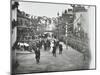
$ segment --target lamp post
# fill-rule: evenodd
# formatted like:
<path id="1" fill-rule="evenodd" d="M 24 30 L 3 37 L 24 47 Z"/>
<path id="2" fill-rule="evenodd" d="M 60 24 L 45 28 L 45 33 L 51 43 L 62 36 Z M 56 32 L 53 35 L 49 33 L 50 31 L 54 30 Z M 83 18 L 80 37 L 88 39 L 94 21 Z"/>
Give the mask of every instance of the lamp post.
<path id="1" fill-rule="evenodd" d="M 59 40 L 59 12 L 57 13 L 58 19 L 58 24 L 57 28 L 58 36 L 57 34 Z"/>

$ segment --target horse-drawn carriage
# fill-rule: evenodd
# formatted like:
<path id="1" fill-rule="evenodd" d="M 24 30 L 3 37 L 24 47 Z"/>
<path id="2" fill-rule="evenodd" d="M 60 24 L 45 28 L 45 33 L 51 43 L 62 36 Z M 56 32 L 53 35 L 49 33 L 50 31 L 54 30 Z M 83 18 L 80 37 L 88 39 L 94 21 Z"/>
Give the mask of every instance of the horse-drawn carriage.
<path id="1" fill-rule="evenodd" d="M 35 50 L 33 50 L 36 44 L 36 41 L 20 41 L 16 42 L 16 49 L 22 51 L 26 51 L 33 52 Z"/>

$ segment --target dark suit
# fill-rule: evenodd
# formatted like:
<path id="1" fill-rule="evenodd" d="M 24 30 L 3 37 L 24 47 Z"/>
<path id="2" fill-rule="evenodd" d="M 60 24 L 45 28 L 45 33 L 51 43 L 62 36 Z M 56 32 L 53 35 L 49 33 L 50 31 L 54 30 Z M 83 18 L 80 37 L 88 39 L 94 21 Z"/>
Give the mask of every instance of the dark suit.
<path id="1" fill-rule="evenodd" d="M 35 56 L 37 64 L 39 63 L 40 57 L 40 50 L 36 50 L 35 52 Z"/>
<path id="2" fill-rule="evenodd" d="M 62 51 L 63 49 L 61 44 L 59 44 L 59 54 L 62 54 Z"/>

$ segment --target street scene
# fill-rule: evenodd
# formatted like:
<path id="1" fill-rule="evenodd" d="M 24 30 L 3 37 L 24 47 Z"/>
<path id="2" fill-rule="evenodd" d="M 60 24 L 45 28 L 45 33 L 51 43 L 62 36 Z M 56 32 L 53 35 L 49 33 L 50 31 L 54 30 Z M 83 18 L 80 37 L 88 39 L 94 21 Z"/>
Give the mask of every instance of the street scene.
<path id="1" fill-rule="evenodd" d="M 12 13 L 11 38 L 12 41 L 11 42 L 12 60 L 11 58 L 12 64 L 12 73 L 15 74 L 33 73 L 46 72 L 55 72 L 64 71 L 83 70 L 88 70 L 90 65 L 91 57 L 90 47 L 89 40 L 89 24 L 88 20 L 89 14 L 92 9 L 91 7 L 83 5 L 77 5 L 69 4 L 65 5 L 61 4 L 55 4 L 32 2 L 26 2 L 22 1 L 16 2 L 18 1 L 12 1 L 11 9 Z"/>

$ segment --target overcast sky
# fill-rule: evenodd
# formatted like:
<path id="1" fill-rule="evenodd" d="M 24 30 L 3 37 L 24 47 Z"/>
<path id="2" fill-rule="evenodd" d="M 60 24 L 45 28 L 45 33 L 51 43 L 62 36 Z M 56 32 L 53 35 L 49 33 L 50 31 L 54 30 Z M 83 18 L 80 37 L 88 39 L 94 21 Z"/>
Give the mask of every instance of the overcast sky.
<path id="1" fill-rule="evenodd" d="M 36 16 L 43 16 L 52 17 L 56 17 L 58 12 L 59 12 L 61 16 L 62 11 L 63 13 L 65 9 L 71 8 L 70 5 L 56 4 L 40 3 L 28 2 L 19 2 L 19 7 L 18 7 L 20 10 L 25 12 L 31 15 Z"/>

